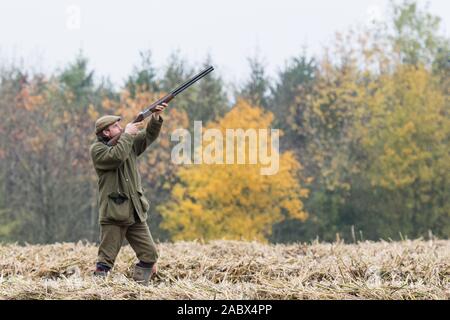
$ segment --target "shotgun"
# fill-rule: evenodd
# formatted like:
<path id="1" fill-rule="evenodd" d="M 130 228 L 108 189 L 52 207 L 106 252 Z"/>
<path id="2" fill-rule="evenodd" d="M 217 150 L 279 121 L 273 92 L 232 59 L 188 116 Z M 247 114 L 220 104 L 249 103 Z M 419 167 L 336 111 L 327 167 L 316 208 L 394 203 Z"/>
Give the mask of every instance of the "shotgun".
<path id="1" fill-rule="evenodd" d="M 211 66 L 208 67 L 194 76 L 190 79 L 186 81 L 166 95 L 150 105 L 149 107 L 139 113 L 137 117 L 132 121 L 133 123 L 140 122 L 151 115 L 156 107 L 161 104 L 170 102 L 173 98 L 186 89 L 205 76 L 215 69 Z M 120 138 L 120 134 L 109 140 L 107 144 L 110 146 L 114 146 Z"/>

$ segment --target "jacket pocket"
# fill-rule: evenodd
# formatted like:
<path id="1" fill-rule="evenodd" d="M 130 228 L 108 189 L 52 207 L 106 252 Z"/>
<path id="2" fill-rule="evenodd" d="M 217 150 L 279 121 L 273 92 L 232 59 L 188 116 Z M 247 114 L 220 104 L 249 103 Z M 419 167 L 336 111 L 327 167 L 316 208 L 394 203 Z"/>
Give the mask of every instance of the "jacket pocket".
<path id="1" fill-rule="evenodd" d="M 108 194 L 108 199 L 106 211 L 106 217 L 109 219 L 120 222 L 125 221 L 129 218 L 130 210 L 130 201 L 127 195 L 121 192 L 112 192 Z"/>
<path id="2" fill-rule="evenodd" d="M 139 189 L 137 192 L 139 196 L 140 201 L 142 206 L 143 212 L 144 213 L 148 212 L 148 211 L 150 207 L 150 203 L 143 194 L 143 191 L 139 191 Z"/>

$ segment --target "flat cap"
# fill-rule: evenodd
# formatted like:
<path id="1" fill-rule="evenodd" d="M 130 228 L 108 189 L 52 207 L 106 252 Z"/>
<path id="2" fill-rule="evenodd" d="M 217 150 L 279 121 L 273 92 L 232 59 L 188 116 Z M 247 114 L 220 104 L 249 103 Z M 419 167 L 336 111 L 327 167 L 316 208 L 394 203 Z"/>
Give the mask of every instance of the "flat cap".
<path id="1" fill-rule="evenodd" d="M 121 120 L 121 117 L 119 116 L 110 115 L 106 115 L 101 117 L 95 122 L 95 133 L 97 134 L 101 132 L 101 131 L 105 129 L 110 125 L 116 122 Z"/>

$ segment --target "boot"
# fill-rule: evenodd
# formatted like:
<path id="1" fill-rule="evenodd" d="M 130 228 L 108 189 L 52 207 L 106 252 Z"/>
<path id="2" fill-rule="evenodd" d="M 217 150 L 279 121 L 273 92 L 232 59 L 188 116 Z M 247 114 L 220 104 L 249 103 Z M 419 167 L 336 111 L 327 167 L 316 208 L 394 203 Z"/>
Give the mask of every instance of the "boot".
<path id="1" fill-rule="evenodd" d="M 96 270 L 94 272 L 94 276 L 105 278 L 106 277 L 108 273 L 111 268 L 101 263 L 97 263 L 96 266 Z"/>
<path id="2" fill-rule="evenodd" d="M 156 273 L 156 263 L 151 267 L 142 267 L 137 264 L 134 269 L 133 279 L 137 282 L 143 285 L 147 286 L 152 275 Z"/>
<path id="3" fill-rule="evenodd" d="M 103 270 L 99 269 L 96 269 L 94 272 L 94 276 L 104 278 L 107 276 L 107 272 Z"/>

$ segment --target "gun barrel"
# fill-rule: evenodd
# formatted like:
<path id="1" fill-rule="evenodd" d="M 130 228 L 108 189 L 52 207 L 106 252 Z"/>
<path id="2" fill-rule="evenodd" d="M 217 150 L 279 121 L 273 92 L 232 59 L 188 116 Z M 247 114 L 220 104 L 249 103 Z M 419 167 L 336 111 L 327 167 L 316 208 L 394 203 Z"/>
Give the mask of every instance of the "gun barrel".
<path id="1" fill-rule="evenodd" d="M 171 92 L 172 95 L 175 96 L 180 93 L 193 84 L 200 79 L 205 76 L 209 73 L 213 71 L 215 69 L 211 66 L 209 66 L 209 67 L 199 73 L 193 77 L 182 84 Z"/>

